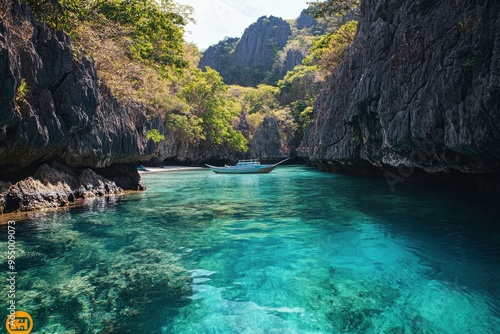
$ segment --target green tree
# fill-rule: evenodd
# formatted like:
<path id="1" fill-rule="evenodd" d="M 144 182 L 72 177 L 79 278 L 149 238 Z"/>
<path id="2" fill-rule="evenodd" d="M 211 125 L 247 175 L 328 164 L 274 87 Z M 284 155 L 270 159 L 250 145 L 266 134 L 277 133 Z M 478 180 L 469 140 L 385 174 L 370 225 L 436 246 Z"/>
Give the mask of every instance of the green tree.
<path id="1" fill-rule="evenodd" d="M 237 98 L 242 107 L 242 111 L 248 114 L 253 114 L 257 113 L 266 114 L 272 110 L 278 108 L 279 104 L 276 97 L 279 91 L 277 87 L 263 84 L 259 84 L 256 88 L 252 87 L 234 86 L 231 87 L 231 95 Z"/>
<path id="2" fill-rule="evenodd" d="M 166 120 L 167 128 L 174 137 L 181 142 L 189 144 L 193 144 L 205 139 L 203 132 L 202 119 L 194 115 L 187 113 L 171 113 L 166 115 Z"/>
<path id="3" fill-rule="evenodd" d="M 88 0 L 27 0 L 23 0 L 21 1 L 29 5 L 31 11 L 37 19 L 46 23 L 52 28 L 65 31 L 71 34 L 73 28 L 77 22 L 82 20 L 89 16 L 91 11 L 94 7 L 93 5 L 94 1 Z"/>
<path id="4" fill-rule="evenodd" d="M 187 23 L 192 12 L 192 8 L 188 6 L 179 6 L 172 0 L 22 0 L 29 6 L 36 17 L 56 29 L 64 30 L 73 38 L 78 25 L 84 22 L 94 22 L 98 25 L 105 21 L 110 24 L 116 24 L 129 29 L 130 35 L 129 51 L 131 58 L 179 68 L 187 67 L 187 62 L 184 58 L 183 41 L 184 27 Z"/>
<path id="5" fill-rule="evenodd" d="M 341 62 L 345 50 L 353 41 L 357 31 L 357 21 L 349 21 L 338 29 L 338 30 L 332 33 L 324 35 L 315 42 L 310 50 L 311 52 L 309 56 L 304 59 L 303 64 L 307 66 L 318 66 L 322 71 L 331 72 Z"/>
<path id="6" fill-rule="evenodd" d="M 343 16 L 347 14 L 359 15 L 360 7 L 360 0 L 328 0 L 324 1 L 316 0 L 313 2 L 306 3 L 310 6 L 308 10 L 315 18 L 321 18 L 337 16 Z"/>
<path id="7" fill-rule="evenodd" d="M 159 130 L 155 129 L 150 129 L 152 130 L 147 130 L 147 139 L 150 140 L 150 139 L 154 141 L 155 143 L 159 143 L 161 141 L 165 139 L 165 136 L 160 133 Z"/>
<path id="8" fill-rule="evenodd" d="M 307 104 L 311 104 L 314 100 L 318 92 L 320 83 L 320 77 L 318 73 L 318 68 L 314 66 L 297 65 L 293 70 L 288 72 L 283 79 L 278 82 L 279 94 L 279 100 L 284 105 L 288 105 L 295 101 L 299 100 L 308 101 Z"/>
<path id="9" fill-rule="evenodd" d="M 240 131 L 234 130 L 233 123 L 240 114 L 241 110 L 240 106 L 228 93 L 228 86 L 224 83 L 222 78 L 218 72 L 207 66 L 204 72 L 200 69 L 193 69 L 191 76 L 187 79 L 182 88 L 181 94 L 190 108 L 190 116 L 200 118 L 205 140 L 214 144 L 228 144 L 234 149 L 238 151 L 246 151 L 248 143 Z"/>
<path id="10" fill-rule="evenodd" d="M 183 68 L 187 66 L 187 63 L 183 56 L 184 52 L 183 47 L 183 37 L 184 31 L 183 27 L 187 24 L 189 7 L 179 7 L 171 0 L 110 0 L 101 3 L 98 7 L 98 12 L 103 14 L 106 18 L 123 25 L 131 27 L 133 32 L 132 36 L 133 42 L 130 48 L 132 57 L 137 59 L 148 60 L 162 64 Z"/>
<path id="11" fill-rule="evenodd" d="M 320 88 L 321 82 L 321 77 L 318 73 L 318 68 L 315 66 L 310 66 L 298 65 L 293 70 L 288 72 L 284 78 L 278 82 L 279 94 L 279 99 L 282 104 L 288 106 L 290 114 L 298 127 L 299 131 L 296 135 L 301 138 L 305 129 L 311 120 L 312 115 L 313 105 Z"/>

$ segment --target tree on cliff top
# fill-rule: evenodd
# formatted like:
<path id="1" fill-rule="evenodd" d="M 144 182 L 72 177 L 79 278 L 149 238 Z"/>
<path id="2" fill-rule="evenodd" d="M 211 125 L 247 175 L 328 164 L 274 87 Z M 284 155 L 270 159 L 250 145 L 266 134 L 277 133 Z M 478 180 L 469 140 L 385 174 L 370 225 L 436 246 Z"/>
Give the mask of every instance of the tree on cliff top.
<path id="1" fill-rule="evenodd" d="M 192 125 L 196 124 L 202 130 L 197 133 L 200 135 L 199 139 L 203 139 L 215 145 L 227 144 L 232 148 L 237 151 L 243 152 L 247 150 L 247 141 L 240 131 L 234 129 L 233 123 L 238 119 L 241 111 L 241 106 L 230 96 L 228 86 L 224 83 L 222 78 L 218 72 L 206 66 L 205 72 L 197 68 L 192 70 L 190 75 L 182 86 L 181 95 L 188 107 L 187 111 L 183 112 L 185 125 Z M 176 117 L 177 122 L 182 121 Z"/>
<path id="2" fill-rule="evenodd" d="M 343 16 L 347 14 L 358 15 L 360 7 L 360 0 L 328 0 L 324 1 L 316 0 L 313 2 L 308 2 L 309 7 L 308 12 L 316 18 L 336 16 Z"/>
<path id="3" fill-rule="evenodd" d="M 155 63 L 164 66 L 170 66 L 176 68 L 185 68 L 187 64 L 184 58 L 183 45 L 184 26 L 186 25 L 192 10 L 190 6 L 180 6 L 171 0 L 74 0 L 22 0 L 29 5 L 33 14 L 40 20 L 47 23 L 52 28 L 66 31 L 72 39 L 77 40 L 76 32 L 79 25 L 86 23 L 100 25 L 104 20 L 107 24 L 120 26 L 128 31 L 129 45 L 129 56 L 134 59 Z M 115 36 L 109 36 L 110 40 Z"/>

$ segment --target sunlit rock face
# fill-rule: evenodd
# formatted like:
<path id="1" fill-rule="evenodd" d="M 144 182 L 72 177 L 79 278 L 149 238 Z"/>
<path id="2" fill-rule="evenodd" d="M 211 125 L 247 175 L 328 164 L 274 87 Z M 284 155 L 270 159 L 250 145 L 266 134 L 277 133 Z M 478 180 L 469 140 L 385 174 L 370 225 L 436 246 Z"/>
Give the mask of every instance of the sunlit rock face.
<path id="1" fill-rule="evenodd" d="M 256 86 L 265 81 L 267 76 L 273 71 L 273 65 L 276 63 L 278 51 L 283 49 L 292 35 L 292 31 L 289 23 L 280 18 L 272 16 L 267 17 L 263 16 L 245 30 L 241 38 L 230 38 L 208 48 L 204 53 L 198 66 L 203 69 L 208 66 L 218 71 L 224 79 L 227 84 L 236 84 L 244 86 Z M 297 63 L 292 64 L 293 59 L 300 61 L 303 59 L 298 56 L 289 60 L 287 64 L 292 67 L 286 70 L 292 69 Z"/>
<path id="2" fill-rule="evenodd" d="M 118 166 L 149 160 L 154 152 L 154 143 L 146 139 L 146 117 L 142 107 L 123 106 L 99 79 L 93 60 L 89 58 L 76 59 L 71 52 L 71 41 L 65 33 L 51 30 L 31 17 L 28 7 L 15 2 L 12 6 L 13 25 L 0 22 L 0 181 L 14 183 L 30 176 L 45 163 L 56 162 L 73 170 L 79 180 L 85 168 L 104 171 L 108 168 L 121 168 Z M 126 170 L 120 181 L 128 190 L 140 187 L 137 171 Z M 66 190 L 59 193 L 62 203 L 68 200 Z M 25 207 L 39 207 L 28 203 Z M 109 193 L 115 193 L 111 186 Z M 81 184 L 71 190 L 78 189 Z"/>
<path id="3" fill-rule="evenodd" d="M 385 177 L 392 182 L 415 181 L 450 184 L 464 182 L 469 186 L 499 188 L 500 182 L 500 17 L 500 2 L 493 1 L 364 0 L 362 4 L 359 30 L 354 42 L 346 52 L 344 60 L 328 80 L 315 105 L 315 117 L 302 146 L 301 153 L 322 169 L 353 174 Z"/>

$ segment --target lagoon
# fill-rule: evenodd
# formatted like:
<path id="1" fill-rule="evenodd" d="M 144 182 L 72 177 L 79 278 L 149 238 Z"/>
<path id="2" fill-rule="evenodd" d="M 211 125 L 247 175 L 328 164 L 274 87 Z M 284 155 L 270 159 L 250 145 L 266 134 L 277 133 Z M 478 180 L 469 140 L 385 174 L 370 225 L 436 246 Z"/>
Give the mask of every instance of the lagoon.
<path id="1" fill-rule="evenodd" d="M 218 175 L 206 170 L 143 174 L 143 180 L 148 187 L 146 192 L 86 201 L 83 206 L 62 211 L 34 213 L 16 224 L 18 279 L 16 301 L 19 308 L 29 312 L 34 320 L 36 333 L 381 333 L 496 333 L 500 327 L 500 199 L 498 194 L 472 193 L 445 188 L 400 184 L 394 191 L 383 181 L 324 173 L 306 166 L 282 166 L 269 174 Z M 1 293 L 6 296 L 8 284 L 2 284 Z M 5 254 L 1 254 L 2 266 L 7 267 Z M 0 245 L 5 251 L 7 242 L 4 237 Z M 7 226 L 1 225 L 2 235 L 6 235 Z"/>

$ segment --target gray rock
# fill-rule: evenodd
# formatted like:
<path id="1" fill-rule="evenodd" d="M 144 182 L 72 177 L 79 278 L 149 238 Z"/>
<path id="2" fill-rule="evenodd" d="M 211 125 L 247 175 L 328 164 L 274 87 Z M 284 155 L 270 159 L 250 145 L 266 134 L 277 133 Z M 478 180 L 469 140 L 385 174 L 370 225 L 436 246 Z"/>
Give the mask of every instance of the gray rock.
<path id="1" fill-rule="evenodd" d="M 280 18 L 272 16 L 259 18 L 256 23 L 249 26 L 245 31 L 235 48 L 235 62 L 243 68 L 250 68 L 255 69 L 270 70 L 275 60 L 275 54 L 277 50 L 281 50 L 286 44 L 292 33 L 290 26 L 287 22 Z"/>
<path id="2" fill-rule="evenodd" d="M 148 122 L 147 127 L 151 129 L 157 129 L 161 134 L 165 136 L 165 139 L 157 144 L 154 155 L 150 161 L 151 164 L 160 165 L 166 163 L 194 165 L 202 165 L 206 162 L 214 163 L 217 162 L 224 162 L 238 160 L 242 156 L 228 145 L 222 144 L 215 145 L 207 142 L 194 143 L 189 143 L 181 138 L 177 138 L 174 134 L 168 132 L 164 122 L 158 115 Z"/>
<path id="3" fill-rule="evenodd" d="M 252 158 L 257 158 L 263 160 L 276 160 L 284 158 L 289 155 L 281 150 L 283 145 L 280 134 L 277 121 L 274 117 L 265 117 L 262 123 L 258 126 L 250 143 L 249 148 L 248 156 Z"/>
<path id="4" fill-rule="evenodd" d="M 316 27 L 318 25 L 318 21 L 311 15 L 309 15 L 305 9 L 304 9 L 297 20 L 296 25 L 298 30 Z"/>
<path id="5" fill-rule="evenodd" d="M 265 81 L 267 76 L 271 74 L 273 70 L 273 65 L 276 61 L 278 52 L 284 48 L 292 34 L 291 28 L 288 22 L 280 18 L 272 16 L 267 17 L 263 16 L 247 28 L 240 39 L 233 38 L 222 41 L 216 45 L 208 48 L 201 59 L 199 64 L 199 68 L 204 69 L 206 65 L 211 67 L 219 72 L 227 84 L 236 84 L 246 86 L 254 86 Z"/>
<path id="6" fill-rule="evenodd" d="M 122 193 L 123 189 L 114 182 L 107 179 L 97 174 L 92 170 L 87 168 L 80 172 L 77 172 L 66 166 L 59 163 L 55 163 L 52 168 L 45 163 L 41 166 L 30 176 L 12 185 L 8 184 L 8 188 L 4 186 L 0 187 L 0 212 L 30 211 L 65 206 L 79 198 L 83 198 L 98 197 L 108 195 L 114 195 Z"/>
<path id="7" fill-rule="evenodd" d="M 315 116 L 301 148 L 301 153 L 323 169 L 382 177 L 390 176 L 399 181 L 418 181 L 454 184 L 471 175 L 471 185 L 486 184 L 477 180 L 483 176 L 492 180 L 492 187 L 499 187 L 500 157 L 500 37 L 500 2 L 493 0 L 476 1 L 378 0 L 364 0 L 361 7 L 362 15 L 357 36 L 353 44 L 346 52 L 345 58 L 332 77 L 327 80 L 324 88 L 315 105 Z"/>
<path id="8" fill-rule="evenodd" d="M 118 171 L 117 180 L 126 189 L 144 189 L 133 163 L 147 161 L 153 157 L 155 147 L 153 142 L 146 139 L 147 120 L 144 106 L 120 103 L 99 79 L 93 60 L 89 58 L 73 59 L 70 38 L 62 31 L 53 31 L 31 18 L 28 7 L 14 0 L 12 7 L 13 18 L 9 26 L 4 22 L 0 22 L 0 179 L 4 181 L 20 182 L 13 186 L 17 195 L 8 195 L 7 202 L 13 198 L 22 198 L 19 208 L 41 207 L 46 194 L 53 191 L 38 183 L 47 178 L 32 173 L 45 163 L 57 162 L 79 169 L 91 168 L 104 172 L 108 169 Z M 117 187 L 93 174 L 89 169 L 84 176 L 92 184 L 93 194 L 114 193 Z M 75 184 L 62 174 L 52 173 L 54 177 L 63 177 L 62 182 L 67 183 L 72 192 L 79 184 Z M 22 79 L 27 85 L 27 96 L 23 99 L 18 97 Z M 24 39 L 19 39 L 18 32 L 23 23 L 25 31 L 32 31 L 31 35 L 27 34 Z M 61 198 L 68 197 L 65 188 L 59 194 Z M 50 195 L 54 203 L 59 203 L 57 197 Z M 33 189 L 41 190 L 39 199 Z"/>
<path id="9" fill-rule="evenodd" d="M 279 74 L 282 79 L 285 76 L 287 72 L 293 70 L 294 67 L 302 63 L 302 61 L 306 56 L 305 52 L 299 49 L 295 49 L 291 48 L 293 49 L 288 49 L 285 55 L 283 62 L 280 64 L 279 69 Z"/>
<path id="10" fill-rule="evenodd" d="M 228 77 L 231 72 L 231 65 L 233 61 L 233 57 L 234 49 L 240 38 L 226 38 L 218 43 L 209 47 L 204 51 L 199 63 L 199 68 L 204 69 L 207 65 L 213 69 L 217 70 L 226 81 L 227 83 Z"/>

